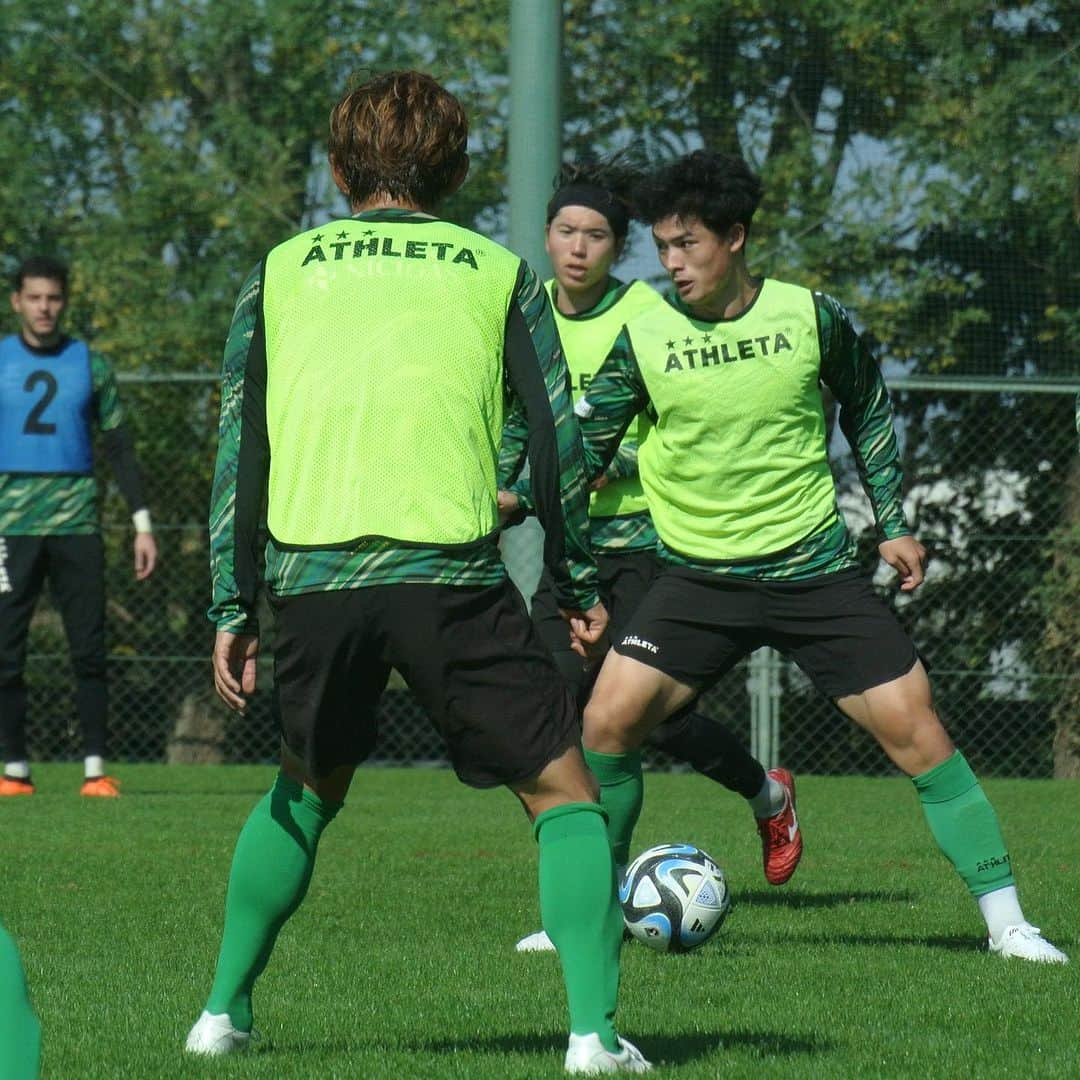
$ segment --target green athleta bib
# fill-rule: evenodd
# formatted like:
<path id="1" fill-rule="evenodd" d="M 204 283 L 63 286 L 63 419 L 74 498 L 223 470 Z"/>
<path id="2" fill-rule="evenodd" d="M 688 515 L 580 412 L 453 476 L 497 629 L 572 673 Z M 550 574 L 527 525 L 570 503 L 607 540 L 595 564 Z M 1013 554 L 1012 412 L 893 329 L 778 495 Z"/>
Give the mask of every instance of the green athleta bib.
<path id="1" fill-rule="evenodd" d="M 433 218 L 389 222 L 342 219 L 295 236 L 273 249 L 265 260 L 263 308 L 267 367 L 266 418 L 270 455 L 268 527 L 278 545 L 305 548 L 343 547 L 363 537 L 385 537 L 409 543 L 446 546 L 472 543 L 496 529 L 496 466 L 503 419 L 503 349 L 508 309 L 521 264 L 519 257 L 472 231 Z"/>
<path id="2" fill-rule="evenodd" d="M 570 316 L 560 312 L 556 304 L 556 284 L 553 278 L 547 284 L 566 361 L 570 372 L 575 403 L 585 395 L 592 379 L 600 368 L 623 325 L 655 306 L 667 307 L 662 297 L 648 285 L 639 281 L 632 282 L 615 302 L 599 313 Z M 634 476 L 613 480 L 591 495 L 589 509 L 590 517 L 614 517 L 642 513 L 649 508 L 639 477 Z M 647 416 L 641 415 L 628 428 L 626 438 L 641 445 L 647 437 L 652 425 Z"/>
<path id="3" fill-rule="evenodd" d="M 695 320 L 669 306 L 651 310 L 627 325 L 633 351 L 657 415 L 656 426 L 639 453 L 639 470 L 657 531 L 671 550 L 702 560 L 740 561 L 779 552 L 833 523 L 837 514 L 834 483 L 827 459 L 824 418 L 819 388 L 820 348 L 813 293 L 806 289 L 767 278 L 752 305 L 735 318 L 714 323 Z"/>

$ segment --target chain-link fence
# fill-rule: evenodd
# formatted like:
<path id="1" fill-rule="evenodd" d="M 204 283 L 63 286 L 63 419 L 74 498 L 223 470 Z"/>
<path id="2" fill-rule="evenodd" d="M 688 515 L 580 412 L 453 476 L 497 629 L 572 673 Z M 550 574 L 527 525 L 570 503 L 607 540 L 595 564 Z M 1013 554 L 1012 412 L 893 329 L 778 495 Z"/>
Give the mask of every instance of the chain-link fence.
<path id="1" fill-rule="evenodd" d="M 982 773 L 1049 775 L 1054 737 L 1068 773 L 1080 773 L 1080 480 L 1072 404 L 1080 372 L 1080 280 L 1076 259 L 1076 7 L 1052 0 L 1035 4 L 744 4 L 679 0 L 648 4 L 562 0 L 561 123 L 525 95 L 511 94 L 509 3 L 318 3 L 285 15 L 276 4 L 106 5 L 17 3 L 0 54 L 12 90 L 2 115 L 10 196 L 0 207 L 1 261 L 9 270 L 24 253 L 57 251 L 72 262 L 76 278 L 66 324 L 123 364 L 163 370 L 218 351 L 236 286 L 255 259 L 291 232 L 345 210 L 325 169 L 325 116 L 355 68 L 422 67 L 461 94 L 470 115 L 471 177 L 443 209 L 448 217 L 505 239 L 508 215 L 508 129 L 561 138 L 564 158 L 582 160 L 630 150 L 655 165 L 701 148 L 742 154 L 762 176 L 765 190 L 747 249 L 751 271 L 831 291 L 870 328 L 893 389 L 904 450 L 911 521 L 934 555 L 927 584 L 907 599 L 879 580 L 932 666 L 938 702 L 950 728 Z M 210 692 L 206 515 L 216 428 L 217 380 L 209 374 L 127 380 L 123 387 L 162 548 L 162 567 L 147 583 L 132 582 L 126 514 L 114 491 L 105 498 L 113 756 L 141 760 L 271 760 L 277 742 L 265 692 L 242 721 L 224 712 Z M 705 698 L 701 708 L 744 735 L 761 758 L 816 772 L 884 771 L 885 758 L 780 658 L 761 650 Z M 58 618 L 46 602 L 33 622 L 29 671 L 33 753 L 47 759 L 77 753 L 67 652 Z M 401 687 L 387 692 L 380 760 L 439 760 L 443 751 Z M 876 556 L 866 508 L 844 447 L 834 445 L 842 502 L 871 567 Z M 619 273 L 625 278 L 659 273 L 649 229 L 637 228 Z M 515 576 L 527 582 L 536 569 L 536 543 L 521 533 L 506 543 Z M 184 43 L 155 64 L 132 64 L 167 39 Z"/>
<path id="2" fill-rule="evenodd" d="M 959 744 L 983 773 L 1044 776 L 1051 772 L 1052 706 L 1078 671 L 1052 670 L 1043 652 L 1053 531 L 1061 524 L 1065 471 L 1075 456 L 1074 386 L 955 384 L 897 379 L 893 388 L 910 484 L 906 499 L 913 524 L 933 554 L 928 580 L 914 598 L 900 598 L 882 570 L 878 579 L 932 667 L 937 702 Z M 244 719 L 228 713 L 213 698 L 208 658 L 213 635 L 204 615 L 209 601 L 206 516 L 215 440 L 218 386 L 211 376 L 124 379 L 122 390 L 148 487 L 162 553 L 161 567 L 148 582 L 133 581 L 126 510 L 113 489 L 107 487 L 102 509 L 108 556 L 108 627 L 112 757 L 129 760 L 270 761 L 278 745 L 268 690 L 261 691 Z M 737 731 L 764 761 L 781 760 L 802 772 L 885 772 L 890 765 L 871 740 L 819 697 L 796 667 L 763 649 L 703 698 L 702 712 Z M 46 598 L 34 618 L 27 677 L 30 693 L 32 754 L 45 759 L 72 757 L 79 751 L 69 665 L 60 620 Z M 406 690 L 395 682 L 385 696 L 377 761 L 397 763 L 442 761 L 443 746 Z M 841 502 L 871 567 L 875 557 L 869 510 L 842 437 L 832 440 Z M 536 559 L 536 544 L 513 540 L 506 558 L 517 578 L 527 583 Z M 259 673 L 263 688 L 271 684 L 268 661 Z"/>

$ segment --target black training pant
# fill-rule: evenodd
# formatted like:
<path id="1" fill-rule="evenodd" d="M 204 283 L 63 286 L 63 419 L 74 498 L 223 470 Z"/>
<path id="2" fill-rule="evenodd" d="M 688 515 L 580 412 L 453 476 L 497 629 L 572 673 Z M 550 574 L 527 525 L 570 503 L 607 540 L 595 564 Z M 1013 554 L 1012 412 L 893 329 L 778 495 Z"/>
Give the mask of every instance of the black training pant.
<path id="1" fill-rule="evenodd" d="M 24 674 L 30 620 L 44 584 L 47 580 L 52 598 L 62 617 L 76 683 L 76 707 L 82 731 L 84 755 L 105 755 L 107 699 L 104 623 L 104 548 L 100 534 L 43 536 L 23 535 L 0 537 L 0 749 L 5 760 L 27 760 L 26 734 L 27 702 Z"/>

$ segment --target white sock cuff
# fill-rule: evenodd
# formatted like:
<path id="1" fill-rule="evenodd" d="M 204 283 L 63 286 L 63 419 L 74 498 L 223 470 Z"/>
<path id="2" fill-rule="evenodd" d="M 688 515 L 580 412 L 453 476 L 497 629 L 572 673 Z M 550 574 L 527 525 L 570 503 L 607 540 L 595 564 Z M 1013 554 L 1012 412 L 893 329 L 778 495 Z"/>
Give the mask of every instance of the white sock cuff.
<path id="1" fill-rule="evenodd" d="M 753 813 L 756 818 L 762 819 L 774 816 L 783 809 L 785 800 L 785 790 L 782 783 L 767 775 L 759 793 L 748 801 Z"/>
<path id="2" fill-rule="evenodd" d="M 977 902 L 986 923 L 988 932 L 993 942 L 998 942 L 1007 927 L 1020 924 L 1026 921 L 1019 903 L 1016 886 L 1010 885 L 985 894 L 977 898 Z"/>

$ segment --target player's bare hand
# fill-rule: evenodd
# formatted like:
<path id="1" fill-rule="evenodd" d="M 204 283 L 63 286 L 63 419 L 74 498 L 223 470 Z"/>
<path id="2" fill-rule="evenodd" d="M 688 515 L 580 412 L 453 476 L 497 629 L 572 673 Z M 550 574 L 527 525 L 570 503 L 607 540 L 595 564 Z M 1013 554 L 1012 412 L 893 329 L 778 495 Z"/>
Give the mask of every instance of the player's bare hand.
<path id="1" fill-rule="evenodd" d="M 561 613 L 570 625 L 571 647 L 574 652 L 588 660 L 600 659 L 608 649 L 607 631 L 608 623 L 608 614 L 603 604 L 599 603 L 586 610 L 570 609 L 560 609 Z"/>
<path id="2" fill-rule="evenodd" d="M 217 631 L 212 659 L 215 687 L 217 693 L 230 708 L 241 713 L 245 711 L 248 698 L 256 689 L 256 662 L 259 646 L 258 638 L 250 634 L 236 634 L 226 631 Z"/>
<path id="3" fill-rule="evenodd" d="M 519 497 L 514 493 L 500 489 L 497 494 L 497 504 L 500 527 L 505 528 L 520 524 L 526 515 L 521 507 Z"/>
<path id="4" fill-rule="evenodd" d="M 923 582 L 928 556 L 926 549 L 914 536 L 909 535 L 882 542 L 878 548 L 881 558 L 896 570 L 899 575 L 899 587 L 901 591 L 912 592 Z"/>
<path id="5" fill-rule="evenodd" d="M 590 482 L 588 490 L 592 492 L 598 491 L 607 486 L 610 481 L 606 473 L 602 473 Z"/>
<path id="6" fill-rule="evenodd" d="M 136 533 L 133 546 L 134 560 L 134 575 L 136 580 L 144 580 L 150 576 L 156 567 L 158 559 L 158 549 L 152 533 Z"/>

